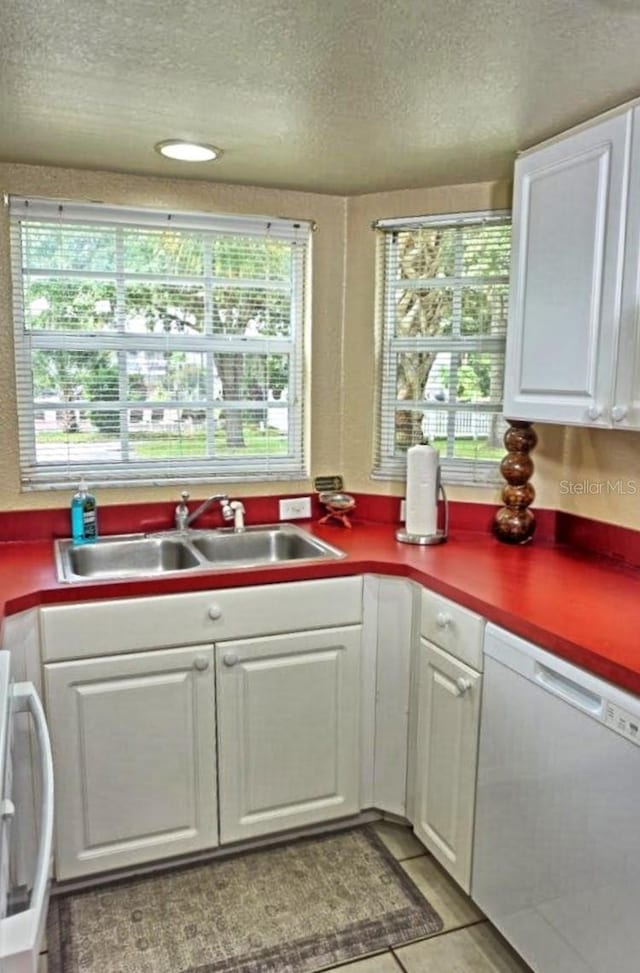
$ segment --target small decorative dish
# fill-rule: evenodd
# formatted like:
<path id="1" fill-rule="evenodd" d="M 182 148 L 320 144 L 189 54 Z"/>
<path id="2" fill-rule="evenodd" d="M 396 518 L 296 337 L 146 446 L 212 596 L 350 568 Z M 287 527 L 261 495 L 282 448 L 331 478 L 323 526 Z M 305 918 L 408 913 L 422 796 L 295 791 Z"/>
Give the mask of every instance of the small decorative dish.
<path id="1" fill-rule="evenodd" d="M 347 528 L 351 528 L 351 523 L 347 514 L 354 509 L 356 504 L 355 499 L 350 495 L 346 493 L 337 491 L 327 491 L 319 494 L 319 500 L 327 509 L 328 513 L 320 519 L 319 523 L 327 523 L 332 520 L 336 520 Z"/>

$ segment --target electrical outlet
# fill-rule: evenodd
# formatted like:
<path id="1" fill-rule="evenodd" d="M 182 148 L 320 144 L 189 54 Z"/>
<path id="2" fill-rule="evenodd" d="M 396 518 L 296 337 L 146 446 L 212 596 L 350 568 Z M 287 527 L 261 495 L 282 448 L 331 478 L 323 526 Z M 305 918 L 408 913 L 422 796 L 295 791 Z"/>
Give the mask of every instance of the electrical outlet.
<path id="1" fill-rule="evenodd" d="M 279 500 L 279 516 L 281 521 L 300 519 L 309 519 L 311 516 L 311 497 L 299 497 L 288 499 Z"/>
<path id="2" fill-rule="evenodd" d="M 400 502 L 400 522 L 406 522 L 406 500 L 402 499 Z"/>

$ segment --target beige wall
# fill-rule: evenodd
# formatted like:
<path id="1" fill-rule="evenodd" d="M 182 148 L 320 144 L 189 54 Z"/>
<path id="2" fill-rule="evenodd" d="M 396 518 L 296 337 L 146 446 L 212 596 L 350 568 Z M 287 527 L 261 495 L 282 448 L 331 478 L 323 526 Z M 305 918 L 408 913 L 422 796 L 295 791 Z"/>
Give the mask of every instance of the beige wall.
<path id="1" fill-rule="evenodd" d="M 0 164 L 0 192 L 103 201 L 115 204 L 286 216 L 317 221 L 317 230 L 313 238 L 313 291 L 309 425 L 310 475 L 342 472 L 348 490 L 403 495 L 402 483 L 375 481 L 370 476 L 374 449 L 376 349 L 374 314 L 375 286 L 375 235 L 370 226 L 375 219 L 509 207 L 511 187 L 504 183 L 488 183 L 364 195 L 350 198 L 177 179 L 163 179 L 99 172 Z M 576 429 L 548 425 L 538 426 L 539 444 L 535 452 L 537 503 L 640 529 L 640 434 Z M 69 491 L 20 493 L 19 483 L 8 247 L 8 216 L 3 208 L 0 219 L 0 509 L 66 505 Z M 177 488 L 132 487 L 126 490 L 100 488 L 100 503 L 173 498 Z M 224 484 L 235 495 L 309 491 L 310 481 L 261 484 Z M 499 502 L 498 489 L 458 487 L 449 491 L 453 498 L 482 502 Z M 199 487 L 196 495 L 204 495 L 207 487 Z"/>
<path id="2" fill-rule="evenodd" d="M 554 483 L 550 498 L 551 504 L 561 510 L 640 530 L 640 433 L 632 432 L 567 427 L 559 431 L 564 435 L 562 479 Z"/>
<path id="3" fill-rule="evenodd" d="M 317 229 L 313 236 L 313 332 L 311 340 L 312 375 L 309 388 L 308 441 L 311 445 L 310 473 L 336 472 L 341 409 L 340 389 L 346 220 L 346 203 L 344 198 L 318 194 L 216 184 L 202 181 L 152 178 L 81 170 L 0 164 L 0 193 L 101 201 L 105 203 L 215 212 L 275 215 L 316 221 Z M 5 207 L 0 215 L 0 442 L 0 509 L 61 506 L 67 503 L 69 491 L 20 493 L 10 291 L 8 217 Z M 175 498 L 178 488 L 131 487 L 126 490 L 100 487 L 99 499 L 102 504 Z M 310 491 L 310 481 L 289 482 L 264 484 L 225 484 L 225 491 L 237 495 Z M 196 496 L 206 495 L 207 486 L 200 486 L 193 491 Z"/>

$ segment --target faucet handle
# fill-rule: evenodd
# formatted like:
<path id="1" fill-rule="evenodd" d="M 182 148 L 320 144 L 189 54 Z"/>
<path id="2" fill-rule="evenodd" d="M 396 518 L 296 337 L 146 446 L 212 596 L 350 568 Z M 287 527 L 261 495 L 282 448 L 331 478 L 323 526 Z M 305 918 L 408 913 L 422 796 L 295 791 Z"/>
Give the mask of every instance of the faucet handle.
<path id="1" fill-rule="evenodd" d="M 188 526 L 189 512 L 187 502 L 190 496 L 189 492 L 185 491 L 181 491 L 181 502 L 176 506 L 175 513 L 175 526 L 177 530 L 185 530 Z"/>
<path id="2" fill-rule="evenodd" d="M 223 495 L 219 497 L 221 508 L 222 516 L 225 521 L 229 521 L 234 519 L 234 513 L 232 505 L 229 500 L 228 496 Z"/>
<path id="3" fill-rule="evenodd" d="M 245 508 L 244 504 L 240 501 L 235 500 L 228 503 L 233 513 L 234 525 L 234 533 L 243 533 L 246 529 L 244 520 Z"/>

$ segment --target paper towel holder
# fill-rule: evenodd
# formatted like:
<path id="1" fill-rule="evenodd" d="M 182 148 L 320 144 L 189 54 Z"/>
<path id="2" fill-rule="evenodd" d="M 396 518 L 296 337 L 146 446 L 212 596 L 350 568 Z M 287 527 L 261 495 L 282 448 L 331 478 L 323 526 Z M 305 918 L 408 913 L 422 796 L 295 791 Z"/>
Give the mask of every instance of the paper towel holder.
<path id="1" fill-rule="evenodd" d="M 447 497 L 442 483 L 439 480 L 437 495 L 441 496 L 443 500 L 444 515 L 442 528 L 437 529 L 435 533 L 431 534 L 416 534 L 407 532 L 404 528 L 398 529 L 395 534 L 396 540 L 405 543 L 424 546 L 441 544 L 447 540 L 448 534 L 448 528 L 449 514 Z"/>

